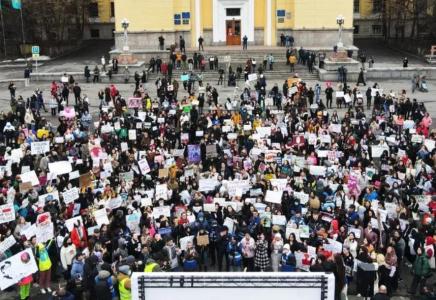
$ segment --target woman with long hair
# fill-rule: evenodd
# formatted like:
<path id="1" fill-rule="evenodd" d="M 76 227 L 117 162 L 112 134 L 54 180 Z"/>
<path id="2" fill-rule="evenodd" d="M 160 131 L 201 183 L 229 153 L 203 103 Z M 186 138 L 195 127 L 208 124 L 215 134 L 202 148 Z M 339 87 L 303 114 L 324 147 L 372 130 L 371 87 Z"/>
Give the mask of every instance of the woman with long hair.
<path id="1" fill-rule="evenodd" d="M 397 257 L 394 249 L 392 246 L 388 246 L 385 258 L 385 264 L 388 270 L 390 270 L 389 275 L 387 279 L 386 285 L 387 289 L 387 295 L 390 297 L 392 295 L 394 280 L 396 280 L 396 276 L 397 261 Z"/>
<path id="2" fill-rule="evenodd" d="M 346 299 L 347 288 L 346 285 L 347 285 L 346 281 L 345 268 L 343 259 L 341 255 L 335 255 L 334 258 L 335 266 L 334 270 L 335 280 L 335 300 L 340 300 L 342 299 L 341 294 L 344 294 Z"/>

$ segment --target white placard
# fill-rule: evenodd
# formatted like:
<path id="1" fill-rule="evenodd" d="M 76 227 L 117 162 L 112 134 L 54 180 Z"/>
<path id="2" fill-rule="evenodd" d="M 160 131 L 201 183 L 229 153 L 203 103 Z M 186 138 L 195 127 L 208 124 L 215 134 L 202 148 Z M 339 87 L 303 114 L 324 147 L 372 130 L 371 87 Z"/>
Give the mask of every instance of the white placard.
<path id="1" fill-rule="evenodd" d="M 83 225 L 83 221 L 81 216 L 79 216 L 72 218 L 68 219 L 65 221 L 65 225 L 69 231 L 71 233 L 74 228 L 74 224 L 77 224 L 78 220 L 82 226 Z"/>
<path id="2" fill-rule="evenodd" d="M 14 235 L 10 235 L 9 237 L 4 240 L 4 241 L 0 243 L 0 252 L 4 253 L 7 250 L 15 244 L 16 242 Z"/>
<path id="3" fill-rule="evenodd" d="M 14 205 L 13 203 L 9 203 L 0 206 L 0 224 L 6 223 L 15 220 L 15 212 Z"/>
<path id="4" fill-rule="evenodd" d="M 122 205 L 123 200 L 120 198 L 114 198 L 110 200 L 107 203 L 107 207 L 112 210 L 118 208 Z M 151 204 L 151 201 L 150 202 Z"/>
<path id="5" fill-rule="evenodd" d="M 150 168 L 146 159 L 141 159 L 143 160 L 138 161 L 138 164 L 142 174 L 144 175 L 150 172 Z"/>
<path id="6" fill-rule="evenodd" d="M 73 202 L 77 199 L 79 198 L 79 192 L 77 187 L 74 187 L 69 190 L 67 190 L 62 193 L 65 204 L 69 204 Z"/>
<path id="7" fill-rule="evenodd" d="M 49 141 L 46 141 L 36 142 L 35 141 L 31 143 L 31 154 L 34 155 L 39 154 L 43 154 L 47 152 L 50 152 L 50 145 Z"/>
<path id="8" fill-rule="evenodd" d="M 153 216 L 156 218 L 158 218 L 163 215 L 167 217 L 170 217 L 171 215 L 171 207 L 169 206 L 161 206 L 157 207 L 154 207 L 153 210 Z"/>
<path id="9" fill-rule="evenodd" d="M 257 74 L 255 73 L 251 73 L 253 74 L 248 74 L 248 80 L 251 81 L 256 81 L 257 79 Z"/>
<path id="10" fill-rule="evenodd" d="M 100 226 L 105 225 L 103 224 L 108 225 L 110 224 L 109 220 L 107 216 L 107 213 L 105 208 L 102 209 L 94 211 L 94 216 L 96 223 Z"/>
<path id="11" fill-rule="evenodd" d="M 430 152 L 435 148 L 435 142 L 434 140 L 426 139 L 424 140 L 424 144 Z"/>
<path id="12" fill-rule="evenodd" d="M 127 151 L 128 151 L 128 146 L 127 142 L 123 142 L 122 144 L 121 142 L 121 150 L 122 152 Z"/>
<path id="13" fill-rule="evenodd" d="M 27 182 L 31 182 L 32 186 L 37 186 L 39 185 L 39 181 L 37 176 L 35 172 L 36 171 L 29 171 L 31 172 L 27 172 L 20 175 L 21 179 L 21 180 L 23 183 Z"/>
<path id="14" fill-rule="evenodd" d="M 54 173 L 58 175 L 62 175 L 64 174 L 71 173 L 72 171 L 72 167 L 70 162 L 66 161 L 58 161 L 60 162 L 49 163 L 49 169 L 51 173 Z"/>
<path id="15" fill-rule="evenodd" d="M 324 244 L 323 246 L 326 251 L 332 251 L 334 253 L 342 253 L 342 243 L 341 243 L 329 238 L 327 239 L 329 244 Z"/>
<path id="16" fill-rule="evenodd" d="M 128 132 L 129 141 L 130 140 L 136 140 L 136 129 L 130 129 Z"/>
<path id="17" fill-rule="evenodd" d="M 275 191 L 267 190 L 265 200 L 267 202 L 275 203 L 280 204 L 282 200 L 282 191 Z"/>
<path id="18" fill-rule="evenodd" d="M 1 262 L 0 263 L 0 270 L 2 270 L 0 277 L 0 289 L 3 290 L 17 283 L 26 277 L 38 271 L 38 267 L 36 263 L 32 249 L 29 248 Z M 27 258 L 23 260 L 22 257 Z"/>
<path id="19" fill-rule="evenodd" d="M 180 244 L 180 249 L 182 250 L 186 250 L 186 246 L 188 242 L 188 241 L 193 242 L 195 236 L 191 235 L 193 236 L 188 236 L 184 237 L 179 240 Z"/>
<path id="20" fill-rule="evenodd" d="M 215 179 L 200 179 L 199 182 L 199 191 L 211 191 L 215 190 L 215 187 L 219 184 L 217 180 Z"/>
<path id="21" fill-rule="evenodd" d="M 50 193 L 42 195 L 38 197 L 39 203 L 44 204 L 41 206 L 44 206 L 46 202 L 51 201 L 58 201 L 59 203 L 59 192 L 57 191 L 55 191 Z"/>
<path id="22" fill-rule="evenodd" d="M 49 223 L 48 225 L 42 226 L 37 227 L 36 232 L 36 240 L 38 244 L 40 243 L 44 243 L 54 237 L 54 227 L 53 223 Z"/>
<path id="23" fill-rule="evenodd" d="M 168 198 L 168 196 L 167 191 L 168 193 L 167 185 L 165 184 L 159 184 L 161 185 L 156 185 L 156 189 L 155 194 L 156 200 L 160 200 L 158 199 L 163 198 L 165 200 L 169 199 Z"/>
<path id="24" fill-rule="evenodd" d="M 71 172 L 69 175 L 69 180 L 72 180 L 80 177 L 79 171 L 78 170 Z"/>
<path id="25" fill-rule="evenodd" d="M 373 146 L 375 145 L 371 146 L 372 151 L 371 154 L 373 158 L 377 158 L 381 157 L 381 156 L 385 150 L 388 151 L 388 155 L 389 153 L 389 147 L 387 146 Z"/>
<path id="26" fill-rule="evenodd" d="M 293 194 L 294 198 L 296 198 L 300 200 L 300 204 L 306 204 L 309 200 L 309 194 L 307 194 L 303 192 L 294 192 Z"/>

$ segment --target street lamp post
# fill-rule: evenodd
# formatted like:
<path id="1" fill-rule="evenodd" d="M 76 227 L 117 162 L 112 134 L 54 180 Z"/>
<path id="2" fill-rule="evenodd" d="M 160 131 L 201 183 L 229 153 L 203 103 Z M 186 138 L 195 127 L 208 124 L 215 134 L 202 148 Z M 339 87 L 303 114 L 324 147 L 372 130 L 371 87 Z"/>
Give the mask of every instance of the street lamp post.
<path id="1" fill-rule="evenodd" d="M 123 52 L 127 52 L 129 51 L 128 40 L 127 30 L 129 26 L 129 21 L 125 18 L 124 18 L 121 23 L 122 26 L 124 30 L 124 41 Z"/>
<path id="2" fill-rule="evenodd" d="M 339 42 L 337 44 L 338 50 L 341 49 L 343 49 L 342 34 L 342 27 L 344 23 L 345 19 L 342 15 L 341 13 L 337 18 L 337 23 L 339 27 L 338 35 L 339 39 Z"/>

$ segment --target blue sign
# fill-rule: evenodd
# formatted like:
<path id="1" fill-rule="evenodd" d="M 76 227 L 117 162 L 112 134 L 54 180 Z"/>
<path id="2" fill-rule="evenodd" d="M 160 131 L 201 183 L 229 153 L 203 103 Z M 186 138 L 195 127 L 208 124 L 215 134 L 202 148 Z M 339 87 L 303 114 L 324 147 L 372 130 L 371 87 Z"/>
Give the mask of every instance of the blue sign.
<path id="1" fill-rule="evenodd" d="M 185 19 L 190 19 L 190 12 L 182 12 L 182 18 Z"/>
<path id="2" fill-rule="evenodd" d="M 181 19 L 181 15 L 179 14 L 174 14 L 174 19 L 176 20 L 180 20 Z"/>
<path id="3" fill-rule="evenodd" d="M 172 228 L 170 227 L 166 228 L 161 228 L 158 230 L 158 234 L 160 234 L 162 236 L 166 235 L 170 235 L 172 231 Z"/>
<path id="4" fill-rule="evenodd" d="M 174 25 L 181 25 L 181 20 L 174 20 Z"/>
<path id="5" fill-rule="evenodd" d="M 285 17 L 285 10 L 277 10 L 277 17 Z"/>
<path id="6" fill-rule="evenodd" d="M 32 46 L 32 54 L 39 54 L 40 53 L 39 46 Z"/>

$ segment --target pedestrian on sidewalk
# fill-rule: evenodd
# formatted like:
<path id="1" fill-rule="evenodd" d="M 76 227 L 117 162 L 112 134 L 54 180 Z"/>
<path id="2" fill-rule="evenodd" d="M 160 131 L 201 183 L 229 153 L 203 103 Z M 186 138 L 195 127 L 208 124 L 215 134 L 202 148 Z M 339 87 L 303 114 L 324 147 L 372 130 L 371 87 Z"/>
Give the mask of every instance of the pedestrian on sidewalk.
<path id="1" fill-rule="evenodd" d="M 363 52 L 361 56 L 360 55 L 360 60 L 362 64 L 362 68 L 364 71 L 365 67 L 366 57 Z"/>
<path id="2" fill-rule="evenodd" d="M 372 95 L 370 94 L 372 94 L 372 90 L 371 87 L 368 87 L 367 92 L 366 90 L 367 104 L 367 109 L 369 110 L 371 106 Z"/>
<path id="3" fill-rule="evenodd" d="M 157 55 L 156 62 L 156 73 L 162 73 L 162 67 L 161 69 L 162 62 L 161 58 L 158 56 Z"/>
<path id="4" fill-rule="evenodd" d="M 198 37 L 199 49 L 200 52 L 200 48 L 203 52 L 204 50 L 203 44 L 204 40 L 200 35 L 199 39 Z"/>
<path id="5" fill-rule="evenodd" d="M 272 53 L 271 53 L 269 57 L 269 64 L 270 68 L 268 69 L 273 70 L 273 66 L 275 59 L 274 61 L 274 57 Z"/>
<path id="6" fill-rule="evenodd" d="M 369 64 L 368 68 L 371 68 L 369 69 L 373 68 L 374 61 L 372 57 L 370 55 L 369 61 L 368 59 L 368 64 Z"/>
<path id="7" fill-rule="evenodd" d="M 155 68 L 156 62 L 154 58 L 155 57 L 151 57 L 149 63 L 149 69 L 148 67 L 147 74 L 151 69 L 153 74 L 155 72 Z"/>
<path id="8" fill-rule="evenodd" d="M 84 71 L 84 75 L 86 79 L 86 83 L 89 83 L 89 79 L 91 75 L 90 76 L 90 71 L 88 67 L 89 66 L 86 66 Z"/>
<path id="9" fill-rule="evenodd" d="M 359 86 L 360 83 L 363 83 L 365 87 L 366 85 L 364 78 L 364 75 L 363 68 L 360 68 L 360 70 L 357 83 L 356 85 Z"/>
<path id="10" fill-rule="evenodd" d="M 183 37 L 184 36 L 180 36 L 179 43 L 180 51 L 182 52 L 186 52 L 185 43 L 185 41 Z"/>
<path id="11" fill-rule="evenodd" d="M 406 68 L 408 67 L 408 60 L 406 56 L 403 61 L 403 67 Z"/>
<path id="12" fill-rule="evenodd" d="M 295 64 L 297 61 L 297 60 L 296 56 L 292 53 L 291 53 L 289 58 L 290 70 L 291 73 L 294 72 L 294 68 Z"/>
<path id="13" fill-rule="evenodd" d="M 251 60 L 252 68 L 252 73 L 256 73 L 256 67 L 257 63 L 255 59 L 256 58 L 252 58 Z"/>
<path id="14" fill-rule="evenodd" d="M 308 65 L 308 69 L 310 74 L 313 74 L 313 60 L 311 59 L 309 59 L 307 63 Z"/>
<path id="15" fill-rule="evenodd" d="M 55 97 L 52 94 L 51 97 L 49 101 L 49 105 L 51 110 L 51 116 L 56 116 L 56 109 L 58 105 L 58 104 Z"/>
<path id="16" fill-rule="evenodd" d="M 106 69 L 106 61 L 104 55 L 103 55 L 101 59 L 102 67 L 102 71 L 107 72 Z"/>
<path id="17" fill-rule="evenodd" d="M 73 86 L 73 91 L 75 98 L 75 103 L 77 106 L 78 101 L 80 100 L 81 94 L 81 87 L 77 84 L 79 83 L 75 83 L 74 88 Z"/>
<path id="18" fill-rule="evenodd" d="M 25 87 L 29 87 L 30 85 L 30 73 L 31 73 L 28 67 L 27 66 L 24 72 L 25 83 Z"/>
<path id="19" fill-rule="evenodd" d="M 244 34 L 243 41 L 243 50 L 247 50 L 248 40 L 247 36 L 245 35 Z"/>
<path id="20" fill-rule="evenodd" d="M 267 54 L 264 54 L 263 59 L 263 69 L 265 72 L 267 68 L 267 64 L 268 58 Z"/>
<path id="21" fill-rule="evenodd" d="M 98 66 L 95 66 L 93 73 L 94 73 L 93 81 L 93 85 L 95 82 L 99 83 L 99 79 L 100 69 L 99 71 Z"/>
<path id="22" fill-rule="evenodd" d="M 224 71 L 222 67 L 221 66 L 218 72 L 219 73 L 219 77 L 217 85 L 223 85 L 223 80 L 225 71 Z"/>
<path id="23" fill-rule="evenodd" d="M 226 69 L 225 67 L 226 72 L 229 72 L 229 70 L 231 62 L 231 57 L 228 52 L 227 54 L 226 52 L 225 58 L 224 56 L 224 61 L 226 65 Z"/>

